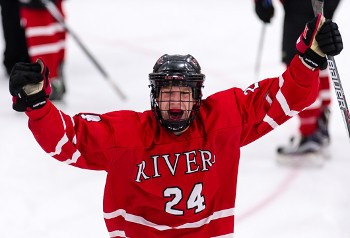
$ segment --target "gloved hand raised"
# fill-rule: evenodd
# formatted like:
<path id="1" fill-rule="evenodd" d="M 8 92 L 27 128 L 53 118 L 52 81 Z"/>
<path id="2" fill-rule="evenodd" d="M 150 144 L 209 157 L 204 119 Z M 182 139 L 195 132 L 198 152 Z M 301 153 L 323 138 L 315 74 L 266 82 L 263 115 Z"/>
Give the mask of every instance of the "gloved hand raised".
<path id="1" fill-rule="evenodd" d="M 36 109 L 43 107 L 46 103 L 51 92 L 51 88 L 48 77 L 49 73 L 48 69 L 40 59 L 35 63 L 17 63 L 13 68 L 10 75 L 9 86 L 10 92 L 13 97 L 13 109 L 20 112 Z"/>
<path id="2" fill-rule="evenodd" d="M 273 18 L 274 12 L 274 8 L 271 0 L 255 0 L 255 11 L 259 18 L 261 20 L 265 23 L 270 23 L 272 16 Z"/>
<path id="3" fill-rule="evenodd" d="M 306 64 L 313 68 L 318 68 L 323 69 L 327 68 L 327 62 L 326 55 L 334 56 L 338 54 L 342 51 L 343 47 L 342 37 L 341 36 L 337 24 L 329 20 L 327 20 L 320 14 L 312 20 L 307 23 L 303 33 L 300 36 L 297 41 L 296 46 L 298 52 L 302 57 Z"/>

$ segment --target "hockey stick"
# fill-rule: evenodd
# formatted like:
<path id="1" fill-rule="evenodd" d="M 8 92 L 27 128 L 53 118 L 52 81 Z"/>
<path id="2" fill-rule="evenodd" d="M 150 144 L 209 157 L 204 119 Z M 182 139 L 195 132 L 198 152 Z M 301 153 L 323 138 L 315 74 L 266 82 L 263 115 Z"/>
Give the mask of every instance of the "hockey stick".
<path id="1" fill-rule="evenodd" d="M 327 61 L 329 70 L 338 101 L 339 107 L 341 111 L 349 138 L 350 138 L 350 116 L 344 92 L 341 82 L 337 67 L 333 56 L 327 56 Z M 323 14 L 323 10 L 324 0 L 310 0 L 312 1 L 312 5 L 315 16 L 319 14 Z"/>
<path id="2" fill-rule="evenodd" d="M 261 60 L 263 48 L 265 36 L 266 28 L 266 23 L 264 23 L 261 30 L 260 38 L 258 48 L 258 52 L 255 65 L 255 74 L 256 82 L 258 81 L 259 73 L 260 72 Z"/>
<path id="3" fill-rule="evenodd" d="M 258 51 L 255 66 L 255 74 L 256 82 L 258 81 L 259 73 L 260 72 L 261 60 L 263 49 L 265 36 L 266 28 L 267 23 L 264 22 L 261 30 L 259 42 L 258 49 Z M 272 1 L 270 0 L 265 0 L 265 7 L 269 7 L 272 5 Z"/>
<path id="4" fill-rule="evenodd" d="M 116 92 L 120 97 L 122 100 L 126 100 L 126 96 L 125 95 L 113 80 L 112 81 L 107 73 L 89 51 L 74 32 L 71 29 L 66 23 L 63 16 L 54 3 L 48 0 L 41 0 L 41 1 L 49 12 L 56 20 L 57 22 L 61 24 L 64 29 L 68 32 L 80 47 L 87 56 L 97 68 L 99 71 Z"/>

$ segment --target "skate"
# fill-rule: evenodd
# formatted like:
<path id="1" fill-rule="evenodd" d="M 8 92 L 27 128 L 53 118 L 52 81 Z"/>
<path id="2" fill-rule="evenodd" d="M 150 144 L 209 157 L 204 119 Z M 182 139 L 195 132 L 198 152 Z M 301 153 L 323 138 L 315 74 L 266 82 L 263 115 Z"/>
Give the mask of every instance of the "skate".
<path id="1" fill-rule="evenodd" d="M 292 137 L 288 145 L 279 147 L 277 149 L 278 156 L 277 158 L 277 162 L 282 165 L 302 167 L 322 167 L 325 161 L 324 154 L 324 147 L 322 143 L 322 139 L 320 133 L 318 132 L 308 136 L 300 137 L 301 138 Z"/>
<path id="2" fill-rule="evenodd" d="M 59 65 L 58 70 L 58 77 L 51 80 L 51 85 L 52 91 L 49 97 L 50 100 L 53 101 L 61 101 L 66 91 L 63 74 L 63 62 Z"/>
<path id="3" fill-rule="evenodd" d="M 291 137 L 289 144 L 285 146 L 281 146 L 277 148 L 278 158 L 278 162 L 281 164 L 295 165 L 302 166 L 308 165 L 315 166 L 321 166 L 324 164 L 325 160 L 330 158 L 330 154 L 328 148 L 330 141 L 330 137 L 328 128 L 329 124 L 329 119 L 330 111 L 328 107 L 325 107 L 322 111 L 317 121 L 317 130 L 313 134 L 306 136 L 302 136 L 299 138 L 295 137 Z"/>
<path id="4" fill-rule="evenodd" d="M 330 158 L 330 155 L 328 150 L 329 140 L 329 136 L 322 134 L 320 130 L 317 130 L 316 132 L 308 136 L 301 136 L 300 138 L 294 137 L 291 138 L 289 144 L 285 146 L 278 147 L 277 150 L 278 156 L 276 161 L 280 164 L 291 166 L 310 167 L 322 167 L 326 160 Z"/>
<path id="5" fill-rule="evenodd" d="M 319 118 L 318 119 L 317 123 L 319 132 L 321 135 L 321 141 L 323 146 L 328 146 L 330 143 L 330 137 L 328 127 L 329 129 L 329 125 L 330 109 L 327 107 L 325 107 L 322 111 Z"/>
<path id="6" fill-rule="evenodd" d="M 62 100 L 63 96 L 64 95 L 66 91 L 64 82 L 63 82 L 62 78 L 56 78 L 52 80 L 51 81 L 51 85 L 52 91 L 49 97 L 50 100 L 53 101 L 58 101 Z"/>
<path id="7" fill-rule="evenodd" d="M 288 145 L 284 146 L 281 146 L 277 148 L 277 152 L 278 154 L 287 155 L 302 155 L 310 153 L 316 153 L 320 151 L 323 145 L 322 146 L 322 141 L 321 137 L 318 132 L 307 136 L 302 136 L 298 139 L 297 137 L 291 137 Z"/>

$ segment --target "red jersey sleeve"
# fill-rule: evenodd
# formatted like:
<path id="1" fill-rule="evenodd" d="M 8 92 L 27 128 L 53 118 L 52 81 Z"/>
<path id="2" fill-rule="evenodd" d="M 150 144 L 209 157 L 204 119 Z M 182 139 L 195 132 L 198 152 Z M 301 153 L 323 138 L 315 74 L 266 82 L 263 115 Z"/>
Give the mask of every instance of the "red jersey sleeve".
<path id="1" fill-rule="evenodd" d="M 40 109 L 27 112 L 29 119 L 29 127 L 37 141 L 45 152 L 56 159 L 67 164 L 82 168 L 97 170 L 107 170 L 111 159 L 115 145 L 113 131 L 109 124 L 108 120 L 104 120 L 103 115 L 93 114 L 78 114 L 73 117 L 65 114 L 59 110 L 50 102 L 46 106 Z"/>
<path id="2" fill-rule="evenodd" d="M 280 77 L 269 78 L 253 84 L 244 90 L 235 90 L 235 95 L 240 113 L 242 117 L 243 129 L 242 127 L 241 146 L 245 145 L 259 138 L 297 114 L 316 100 L 318 92 L 318 87 L 319 83 L 318 78 L 319 70 L 312 71 L 302 63 L 298 56 L 295 56 L 290 65 Z"/>

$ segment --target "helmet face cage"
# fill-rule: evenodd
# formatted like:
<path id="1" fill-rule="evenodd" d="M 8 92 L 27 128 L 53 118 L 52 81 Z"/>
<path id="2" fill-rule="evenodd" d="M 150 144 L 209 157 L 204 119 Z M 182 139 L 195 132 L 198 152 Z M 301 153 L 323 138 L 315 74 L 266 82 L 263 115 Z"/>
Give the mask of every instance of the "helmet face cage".
<path id="1" fill-rule="evenodd" d="M 188 55 L 183 56 L 179 55 L 163 55 L 157 62 L 154 67 L 153 73 L 150 73 L 149 76 L 151 91 L 150 97 L 152 110 L 158 122 L 165 128 L 173 132 L 178 132 L 186 129 L 195 118 L 199 110 L 201 101 L 202 94 L 201 90 L 203 86 L 205 75 L 200 73 L 200 67 L 197 61 L 192 56 Z M 180 105 L 188 105 L 177 112 L 170 112 L 170 103 L 177 103 Z M 177 93 L 180 95 L 176 101 L 167 97 L 162 94 L 162 89 L 163 87 L 168 94 Z M 192 96 L 181 96 L 186 94 L 186 89 L 183 87 L 187 87 L 191 89 L 188 93 Z M 163 113 L 161 110 L 160 104 L 163 103 L 168 104 L 167 108 L 163 108 Z M 163 115 L 168 113 L 173 115 L 164 118 Z"/>

